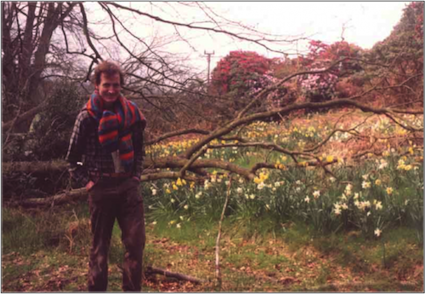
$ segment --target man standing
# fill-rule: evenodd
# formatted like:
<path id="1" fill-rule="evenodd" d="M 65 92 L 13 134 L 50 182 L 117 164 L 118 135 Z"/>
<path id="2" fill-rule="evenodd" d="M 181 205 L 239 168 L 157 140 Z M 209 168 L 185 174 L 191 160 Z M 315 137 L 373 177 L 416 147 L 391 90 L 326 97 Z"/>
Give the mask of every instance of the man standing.
<path id="1" fill-rule="evenodd" d="M 141 286 L 143 253 L 145 242 L 145 232 L 143 199 L 138 189 L 142 170 L 142 162 L 144 154 L 143 137 L 143 132 L 147 122 L 136 104 L 123 97 L 120 93 L 124 75 L 119 66 L 109 61 L 104 61 L 96 67 L 93 78 L 95 86 L 95 91 L 77 117 L 72 134 L 66 159 L 69 163 L 69 171 L 73 179 L 85 186 L 89 194 L 89 202 L 92 237 L 92 245 L 90 253 L 88 284 L 88 291 L 106 291 L 108 280 L 108 253 L 113 228 L 116 218 L 122 232 L 122 241 L 126 250 L 124 258 L 123 271 L 123 291 L 141 291 Z"/>

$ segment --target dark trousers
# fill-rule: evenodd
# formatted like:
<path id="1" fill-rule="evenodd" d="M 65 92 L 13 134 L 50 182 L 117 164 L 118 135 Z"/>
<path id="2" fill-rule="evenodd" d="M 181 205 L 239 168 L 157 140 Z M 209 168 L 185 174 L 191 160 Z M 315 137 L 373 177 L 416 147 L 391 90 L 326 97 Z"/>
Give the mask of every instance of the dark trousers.
<path id="1" fill-rule="evenodd" d="M 98 181 L 89 192 L 89 203 L 91 222 L 92 238 L 92 244 L 89 264 L 88 287 L 88 291 L 106 291 L 108 280 L 108 254 L 112 232 L 115 220 L 117 218 L 122 234 L 122 241 L 125 247 L 125 252 L 123 268 L 123 282 L 122 287 L 123 291 L 141 291 L 143 252 L 145 244 L 145 233 L 144 212 L 142 195 L 138 192 L 139 182 L 133 178 L 125 179 L 118 179 L 110 178 Z"/>

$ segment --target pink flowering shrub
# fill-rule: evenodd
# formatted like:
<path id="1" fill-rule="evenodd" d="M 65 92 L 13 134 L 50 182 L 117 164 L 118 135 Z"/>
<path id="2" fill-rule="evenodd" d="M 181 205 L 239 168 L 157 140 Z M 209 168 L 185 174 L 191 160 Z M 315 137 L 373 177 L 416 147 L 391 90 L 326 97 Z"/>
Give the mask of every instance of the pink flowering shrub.
<path id="1" fill-rule="evenodd" d="M 334 74 L 330 73 L 324 73 L 322 74 L 316 74 L 308 75 L 302 78 L 301 83 L 301 90 L 303 95 L 305 96 L 307 101 L 314 102 L 320 102 L 329 100 L 333 98 L 335 94 L 335 86 L 338 81 L 338 76 Z M 313 70 L 321 70 L 320 68 L 310 69 Z"/>

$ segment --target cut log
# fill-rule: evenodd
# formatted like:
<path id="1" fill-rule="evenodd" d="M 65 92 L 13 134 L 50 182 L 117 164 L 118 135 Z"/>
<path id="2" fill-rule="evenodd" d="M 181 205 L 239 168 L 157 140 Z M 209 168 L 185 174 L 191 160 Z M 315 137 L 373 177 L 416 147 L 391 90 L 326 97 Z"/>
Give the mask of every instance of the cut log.
<path id="1" fill-rule="evenodd" d="M 189 281 L 198 284 L 204 283 L 205 281 L 180 273 L 172 272 L 159 268 L 158 268 L 151 266 L 147 266 L 147 271 L 146 269 L 145 275 L 149 275 L 158 274 L 168 277 L 174 278 L 180 280 Z"/>
<path id="2" fill-rule="evenodd" d="M 22 172 L 26 173 L 39 172 L 48 172 L 61 171 L 65 170 L 67 166 L 67 162 L 60 160 L 55 161 L 41 162 L 40 161 L 28 162 L 5 162 L 2 164 L 3 172 L 6 174 L 14 172 Z"/>
<path id="3" fill-rule="evenodd" d="M 12 206 L 31 207 L 42 207 L 58 205 L 68 203 L 72 201 L 77 201 L 86 198 L 88 195 L 86 188 L 78 188 L 80 189 L 75 189 L 67 192 L 50 197 L 44 198 L 33 198 L 27 199 L 20 201 L 8 203 Z"/>

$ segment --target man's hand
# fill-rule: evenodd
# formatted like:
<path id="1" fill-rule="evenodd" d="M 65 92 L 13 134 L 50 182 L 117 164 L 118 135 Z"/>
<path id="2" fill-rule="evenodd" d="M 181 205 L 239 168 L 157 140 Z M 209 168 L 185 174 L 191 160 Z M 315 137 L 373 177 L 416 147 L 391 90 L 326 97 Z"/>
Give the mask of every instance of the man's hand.
<path id="1" fill-rule="evenodd" d="M 85 188 L 86 186 L 86 191 L 90 191 L 94 185 L 94 182 L 93 181 L 89 181 L 86 185 Z"/>

